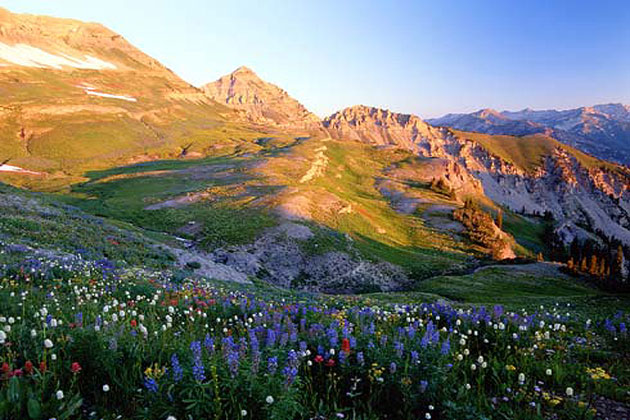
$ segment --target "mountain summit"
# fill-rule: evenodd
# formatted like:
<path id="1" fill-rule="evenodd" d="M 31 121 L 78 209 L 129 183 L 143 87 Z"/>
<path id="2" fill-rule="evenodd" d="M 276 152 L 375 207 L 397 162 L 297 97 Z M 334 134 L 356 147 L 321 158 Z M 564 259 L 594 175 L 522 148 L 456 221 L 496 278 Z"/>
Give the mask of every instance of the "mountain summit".
<path id="1" fill-rule="evenodd" d="M 286 91 L 273 84 L 263 81 L 257 74 L 247 67 L 241 66 L 231 73 L 201 87 L 208 97 L 220 103 L 244 112 L 247 119 L 252 122 L 259 125 L 270 125 L 278 127 L 304 129 L 309 129 L 318 127 L 320 123 L 319 118 L 309 111 L 295 99 L 288 95 Z"/>

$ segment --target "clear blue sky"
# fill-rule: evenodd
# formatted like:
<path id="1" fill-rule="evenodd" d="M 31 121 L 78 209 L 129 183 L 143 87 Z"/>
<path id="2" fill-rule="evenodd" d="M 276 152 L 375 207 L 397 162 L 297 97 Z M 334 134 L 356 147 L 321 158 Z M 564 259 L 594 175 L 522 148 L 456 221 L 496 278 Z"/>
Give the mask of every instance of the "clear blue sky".
<path id="1" fill-rule="evenodd" d="M 345 1 L 286 1 L 127 0 L 3 0 L 0 4 L 13 11 L 69 17 L 103 23 L 195 85 L 211 81 L 241 65 L 248 65 L 263 78 L 280 86 L 320 116 L 353 104 L 366 104 L 419 115 L 426 118 L 450 112 L 467 112 L 486 107 L 499 109 L 546 108 L 565 108 L 609 102 L 630 103 L 630 2 L 626 0 L 511 0 Z"/>

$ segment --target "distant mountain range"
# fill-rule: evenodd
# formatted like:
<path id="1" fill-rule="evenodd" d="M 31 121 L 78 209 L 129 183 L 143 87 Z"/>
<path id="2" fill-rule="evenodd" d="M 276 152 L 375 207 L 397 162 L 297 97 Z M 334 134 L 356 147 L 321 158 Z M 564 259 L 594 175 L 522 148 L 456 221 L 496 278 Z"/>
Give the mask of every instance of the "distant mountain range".
<path id="1" fill-rule="evenodd" d="M 514 112 L 506 111 L 500 112 L 490 109 L 485 109 L 469 114 L 449 114 L 439 118 L 426 120 L 431 124 L 438 126 L 447 126 L 461 130 L 492 134 L 525 135 L 542 133 L 551 136 L 564 143 L 578 148 L 599 158 L 624 164 L 630 166 L 630 106 L 621 104 L 605 104 L 589 107 L 583 107 L 567 110 L 545 110 L 539 111 L 528 109 Z"/>

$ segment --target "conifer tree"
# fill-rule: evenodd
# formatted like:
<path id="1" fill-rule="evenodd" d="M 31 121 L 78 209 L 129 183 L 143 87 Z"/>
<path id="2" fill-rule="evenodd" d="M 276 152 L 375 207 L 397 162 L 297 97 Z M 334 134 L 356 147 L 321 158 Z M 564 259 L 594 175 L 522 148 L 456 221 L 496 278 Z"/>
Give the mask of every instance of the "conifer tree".
<path id="1" fill-rule="evenodd" d="M 623 271 L 624 256 L 623 255 L 623 249 L 620 243 L 618 246 L 616 255 L 613 264 L 612 270 L 612 275 L 614 279 L 620 281 Z"/>
<path id="2" fill-rule="evenodd" d="M 597 255 L 593 252 L 590 259 L 590 263 L 588 269 L 588 273 L 592 275 L 596 275 L 598 272 L 598 262 Z"/>

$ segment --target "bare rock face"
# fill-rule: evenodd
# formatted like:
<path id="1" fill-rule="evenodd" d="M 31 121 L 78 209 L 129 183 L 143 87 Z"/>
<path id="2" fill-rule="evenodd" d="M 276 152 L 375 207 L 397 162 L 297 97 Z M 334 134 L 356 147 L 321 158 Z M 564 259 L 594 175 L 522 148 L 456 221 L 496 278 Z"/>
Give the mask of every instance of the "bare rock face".
<path id="1" fill-rule="evenodd" d="M 560 226 L 558 232 L 565 241 L 571 241 L 574 237 L 588 234 L 584 227 L 591 232 L 599 232 L 619 239 L 630 245 L 630 169 L 601 161 L 576 151 L 550 138 L 545 138 L 547 146 L 540 160 L 535 169 L 524 167 L 497 154 L 472 136 L 446 128 L 430 126 L 416 116 L 361 106 L 340 111 L 325 119 L 324 124 L 333 137 L 355 140 L 370 144 L 402 148 L 412 151 L 421 156 L 438 159 L 413 168 L 414 176 L 425 182 L 431 172 L 447 178 L 454 188 L 466 188 L 470 192 L 475 192 L 475 183 L 471 179 L 479 180 L 485 195 L 497 203 L 516 211 L 524 210 L 528 213 L 551 211 Z M 507 117 L 487 110 L 480 113 L 481 117 L 499 120 Z M 517 141 L 516 137 L 503 136 L 500 141 Z M 531 150 L 525 147 L 524 153 L 535 152 L 534 143 Z M 404 168 L 391 168 L 390 170 L 404 173 Z M 623 111 L 613 107 L 607 112 Z"/>
<path id="2" fill-rule="evenodd" d="M 340 110 L 322 121 L 332 138 L 354 140 L 377 146 L 390 146 L 401 147 L 415 151 L 419 151 L 419 145 L 425 140 L 439 138 L 440 130 L 429 125 L 416 116 L 407 114 L 401 114 L 377 108 L 360 105 Z"/>
<path id="3" fill-rule="evenodd" d="M 409 280 L 403 269 L 387 262 L 372 262 L 361 258 L 355 250 L 333 251 L 320 254 L 312 254 L 305 252 L 302 245 L 314 235 L 306 226 L 290 222 L 269 229 L 251 244 L 216 249 L 211 256 L 215 264 L 229 267 L 248 276 L 255 276 L 276 285 L 288 288 L 329 293 L 348 293 L 401 290 L 408 285 Z"/>
<path id="4" fill-rule="evenodd" d="M 243 66 L 228 75 L 222 77 L 214 82 L 206 84 L 202 88 L 206 95 L 215 101 L 233 108 L 243 111 L 247 119 L 257 124 L 300 129 L 317 129 L 320 124 L 319 118 L 310 112 L 301 104 L 290 96 L 283 90 L 275 85 L 266 82 L 261 79 L 249 68 Z"/>

